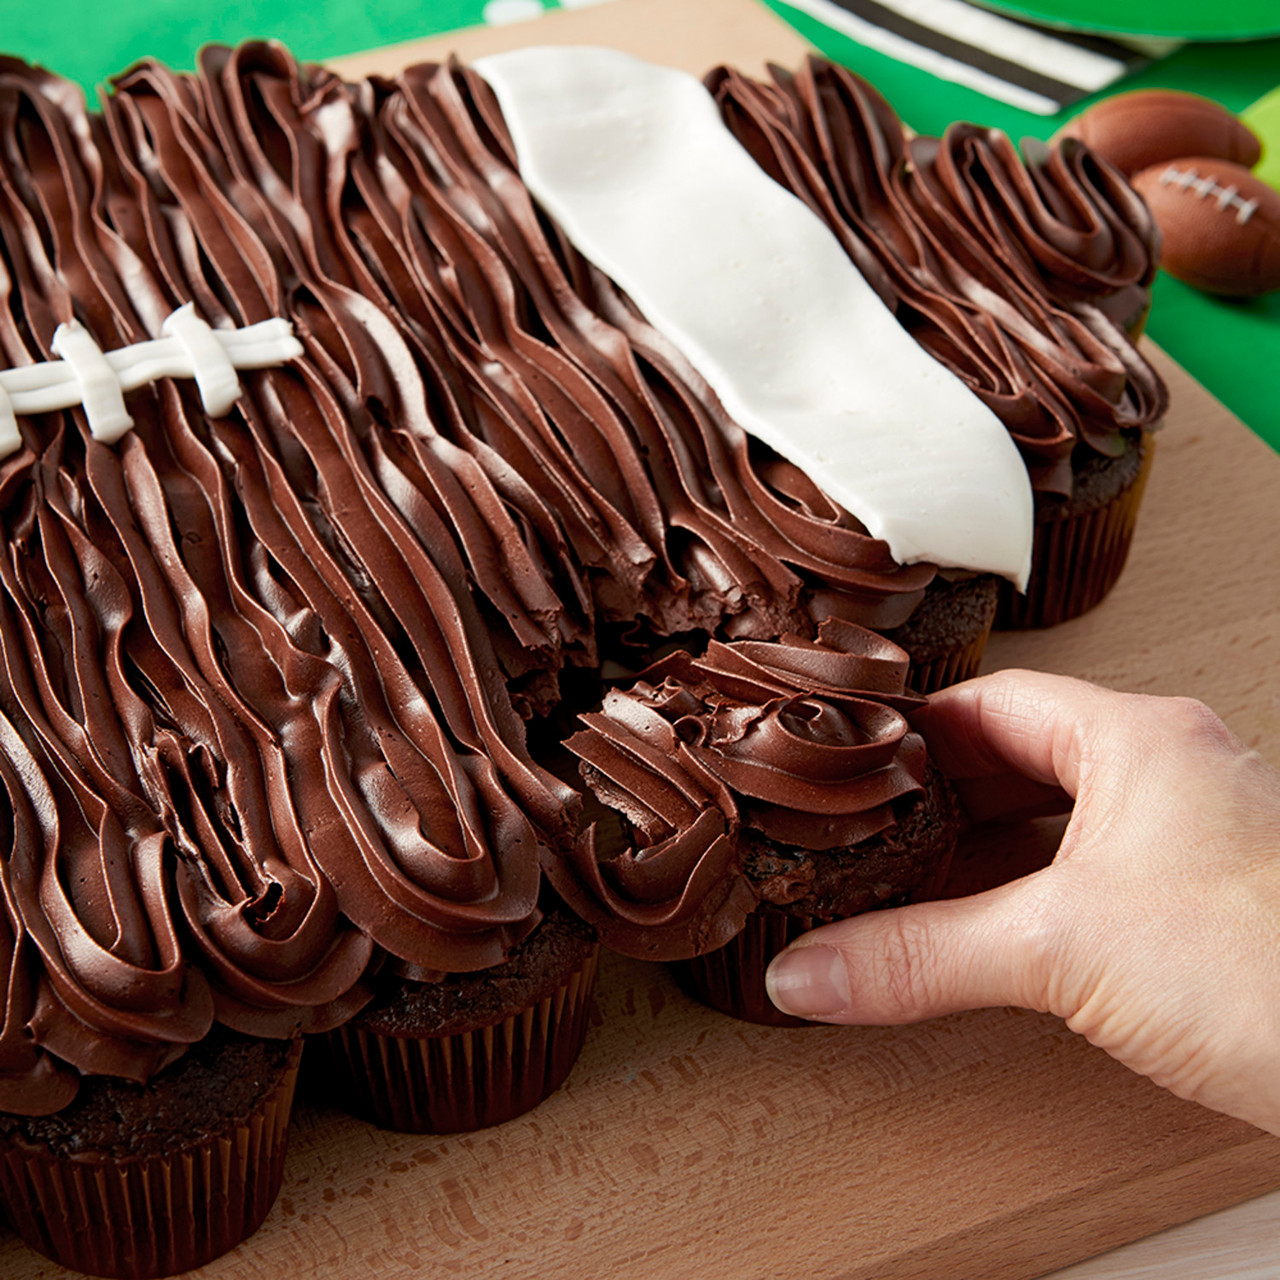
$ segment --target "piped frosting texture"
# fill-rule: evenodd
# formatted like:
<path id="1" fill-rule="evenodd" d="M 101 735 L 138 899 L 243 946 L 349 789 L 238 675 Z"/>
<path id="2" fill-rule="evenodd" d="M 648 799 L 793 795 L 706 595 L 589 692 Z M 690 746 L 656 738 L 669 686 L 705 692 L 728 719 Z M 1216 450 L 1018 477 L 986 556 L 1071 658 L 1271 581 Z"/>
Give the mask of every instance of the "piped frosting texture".
<path id="1" fill-rule="evenodd" d="M 552 702 L 561 665 L 593 662 L 596 620 L 645 618 L 658 630 L 723 627 L 754 635 L 813 625 L 808 601 L 837 594 L 859 616 L 891 626 L 911 612 L 934 571 L 903 567 L 791 466 L 754 453 L 678 355 L 544 228 L 510 165 L 498 115 L 468 74 L 426 67 L 393 84 L 346 85 L 325 72 L 303 73 L 279 48 L 206 51 L 198 78 L 146 64 L 122 78 L 94 116 L 64 82 L 11 61 L 0 64 L 0 229 L 8 288 L 0 348 L 15 368 L 52 359 L 59 326 L 77 324 L 104 351 L 160 339 L 168 316 L 187 301 L 218 330 L 287 317 L 305 350 L 287 369 L 247 374 L 232 413 L 211 420 L 196 386 L 167 380 L 125 395 L 132 430 L 108 447 L 78 408 L 20 419 L 21 447 L 0 464 L 7 554 L 0 568 L 0 709 L 4 710 L 6 1019 L 0 1035 L 0 1106 L 37 1112 L 64 1106 L 79 1070 L 145 1079 L 219 1021 L 266 1035 L 333 1026 L 367 999 L 366 973 L 388 959 L 413 973 L 493 965 L 536 925 L 540 856 L 570 830 L 576 796 L 529 759 L 521 716 Z"/>
<path id="2" fill-rule="evenodd" d="M 583 776 L 606 812 L 584 830 L 572 854 L 550 872 L 564 898 L 597 927 L 608 946 L 642 957 L 677 960 L 718 948 L 734 936 L 761 899 L 762 886 L 747 873 L 744 835 L 754 831 L 777 848 L 821 854 L 858 846 L 898 822 L 902 802 L 924 792 L 926 757 L 923 741 L 910 730 L 903 712 L 923 702 L 905 693 L 907 655 L 891 643 L 856 626 L 830 620 L 814 642 L 790 635 L 777 642 L 712 643 L 700 659 L 680 651 L 654 665 L 625 690 L 610 690 L 600 712 L 581 716 L 585 728 L 565 743 L 582 761 Z"/>
<path id="3" fill-rule="evenodd" d="M 59 326 L 80 325 L 102 352 L 160 339 L 168 316 L 187 304 L 217 331 L 286 319 L 303 349 L 286 367 L 243 372 L 231 412 L 211 418 L 196 383 L 169 378 L 122 393 L 132 429 L 108 445 L 77 407 L 17 418 L 20 446 L 0 461 L 0 785 L 1 1109 L 43 1113 L 65 1106 L 82 1071 L 145 1079 L 220 1022 L 254 1034 L 283 1035 L 337 1025 L 362 1005 L 379 965 L 423 976 L 492 966 L 537 926 L 541 863 L 555 872 L 574 840 L 577 794 L 530 757 L 524 720 L 557 704 L 560 672 L 597 665 L 596 631 L 640 621 L 658 635 L 695 630 L 738 641 L 810 636 L 831 612 L 884 629 L 904 622 L 935 575 L 932 564 L 904 566 L 810 478 L 743 432 L 685 357 L 541 215 L 518 177 L 501 113 L 486 83 L 466 70 L 427 66 L 356 86 L 296 65 L 277 46 L 206 50 L 194 77 L 145 63 L 119 79 L 94 114 L 66 82 L 12 60 L 0 60 L 0 357 L 13 369 L 52 360 Z M 746 906 L 733 876 L 684 898 L 694 916 L 730 921 Z M 710 848 L 731 826 L 710 777 L 711 798 L 687 838 Z M 776 716 L 756 742 L 795 739 L 804 722 Z M 678 872 L 643 893 L 677 895 Z"/>
<path id="4" fill-rule="evenodd" d="M 1004 574 L 1024 587 L 1031 556 L 1032 504 L 1025 469 L 996 416 L 963 383 L 909 337 L 818 216 L 761 170 L 724 126 L 709 94 L 695 78 L 605 48 L 530 48 L 481 59 L 474 67 L 494 88 L 513 139 L 522 179 L 579 250 L 625 290 L 649 322 L 673 339 L 709 383 L 734 420 L 801 468 L 888 544 L 895 558 Z"/>
<path id="5" fill-rule="evenodd" d="M 765 169 L 828 224 L 910 333 L 981 398 L 1006 423 L 1038 491 L 1070 494 L 1072 453 L 1078 445 L 1110 457 L 1124 450 L 1123 434 L 1157 426 L 1167 406 L 1167 390 L 1127 333 L 1144 317 L 1157 264 L 1157 231 L 1146 206 L 1120 175 L 1075 141 L 1053 150 L 1032 139 L 1023 158 L 999 131 L 957 123 L 941 139 L 908 136 L 896 114 L 872 87 L 843 69 L 812 60 L 793 76 L 775 68 L 768 84 L 720 67 L 707 78 L 729 128 Z"/>
<path id="6" fill-rule="evenodd" d="M 324 253 L 324 219 L 287 221 L 307 200 L 323 211 L 326 174 L 341 185 L 340 167 L 300 165 L 292 202 L 261 148 L 286 135 L 247 128 L 245 146 L 218 137 L 219 124 L 273 107 L 316 159 L 339 120 L 353 142 L 360 130 L 345 87 L 311 93 L 279 52 L 211 53 L 201 84 L 149 66 L 123 80 L 99 117 L 86 117 L 61 82 L 9 63 L 0 79 L 0 235 L 13 288 L 0 320 L 0 342 L 10 365 L 50 358 L 57 326 L 76 320 L 109 349 L 151 338 L 184 297 L 216 321 L 241 326 L 284 312 L 304 334 L 308 357 L 286 370 L 250 375 L 233 416 L 209 419 L 195 387 L 167 381 L 129 395 L 133 429 L 112 447 L 95 440 L 81 410 L 22 420 L 24 448 L 2 464 L 7 555 L 0 567 L 0 679 L 9 810 L 3 887 L 14 947 L 9 1009 L 22 1011 L 38 1051 L 5 1056 L 0 1106 L 53 1110 L 65 1100 L 64 1075 L 48 1061 L 141 1080 L 206 1033 L 215 1017 L 237 1028 L 276 1036 L 344 1021 L 367 997 L 363 977 L 384 954 L 423 970 L 465 970 L 496 964 L 537 922 L 539 847 L 565 824 L 573 793 L 534 766 L 466 562 L 479 559 L 513 623 L 550 650 L 564 609 L 535 555 L 536 540 L 483 473 L 442 459 L 424 411 L 397 414 L 398 433 L 372 427 L 379 395 L 424 394 L 412 361 L 395 366 L 397 326 L 352 289 L 341 256 Z M 350 337 L 356 360 L 337 364 L 323 343 Z M 520 601 L 521 570 L 542 616 Z M 361 363 L 375 384 L 356 392 Z"/>

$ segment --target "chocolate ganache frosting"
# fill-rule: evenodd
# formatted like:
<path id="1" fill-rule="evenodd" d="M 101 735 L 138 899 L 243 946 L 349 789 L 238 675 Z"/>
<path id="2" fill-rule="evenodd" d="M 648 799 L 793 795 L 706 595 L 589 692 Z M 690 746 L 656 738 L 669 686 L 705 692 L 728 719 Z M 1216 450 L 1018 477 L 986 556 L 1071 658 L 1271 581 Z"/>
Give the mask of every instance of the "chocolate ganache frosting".
<path id="1" fill-rule="evenodd" d="M 539 858 L 570 831 L 577 797 L 528 758 L 521 716 L 550 706 L 563 664 L 594 665 L 597 620 L 649 618 L 659 630 L 724 627 L 756 635 L 814 626 L 810 602 L 824 593 L 883 626 L 907 616 L 933 574 L 929 566 L 904 569 L 792 467 L 754 454 L 680 358 L 545 226 L 513 172 L 488 90 L 463 71 L 420 67 L 397 81 L 347 85 L 324 71 L 304 72 L 272 45 L 208 51 L 195 78 L 146 63 L 119 80 L 93 115 L 64 81 L 11 60 L 0 63 L 0 227 L 6 286 L 0 341 L 12 367 L 50 358 L 58 325 L 78 320 L 104 350 L 155 337 L 169 312 L 188 301 L 215 327 L 288 316 L 306 351 L 291 367 L 247 376 L 233 415 L 211 420 L 192 388 L 170 380 L 128 396 L 133 429 L 114 447 L 93 440 L 80 409 L 22 420 L 22 447 L 0 466 L 6 545 L 0 613 L 0 709 L 4 711 L 6 1016 L 0 1041 L 0 1107 L 39 1113 L 64 1106 L 81 1071 L 145 1079 L 220 1022 L 275 1036 L 338 1024 L 367 999 L 366 975 L 388 956 L 408 972 L 463 971 L 495 964 L 538 923 Z"/>
<path id="2" fill-rule="evenodd" d="M 379 114 L 399 144 L 403 170 L 415 184 L 411 198 L 430 199 L 451 222 L 464 217 L 468 251 L 478 254 L 458 328 L 482 322 L 483 374 L 521 398 L 475 423 L 478 433 L 538 492 L 550 492 L 575 554 L 591 575 L 595 602 L 605 620 L 645 619 L 661 634 L 695 630 L 773 637 L 790 628 L 811 631 L 826 609 L 812 597 L 838 593 L 864 624 L 892 628 L 910 615 L 934 574 L 930 565 L 902 566 L 852 516 L 837 507 L 798 471 L 753 442 L 733 423 L 684 357 L 639 316 L 628 300 L 541 215 L 516 173 L 512 146 L 489 85 L 468 70 L 410 68 Z M 475 310 L 494 289 L 493 312 Z"/>
<path id="3" fill-rule="evenodd" d="M 304 350 L 285 367 L 245 373 L 232 413 L 211 418 L 192 384 L 168 377 L 125 396 L 133 427 L 115 445 L 96 440 L 81 408 L 20 417 L 21 448 L 0 460 L 0 769 L 6 801 L 0 814 L 0 1109 L 40 1115 L 65 1106 L 83 1072 L 145 1080 L 219 1023 L 275 1037 L 335 1026 L 362 1006 L 379 965 L 423 977 L 497 965 L 538 925 L 542 867 L 589 919 L 699 948 L 732 934 L 757 898 L 735 866 L 735 831 L 822 827 L 849 839 L 890 819 L 892 798 L 919 786 L 922 761 L 901 717 L 899 662 L 819 625 L 832 615 L 884 630 L 908 619 L 936 572 L 930 564 L 903 566 L 802 472 L 747 437 L 680 353 L 542 215 L 519 180 L 503 118 L 486 83 L 460 67 L 418 66 L 391 80 L 348 84 L 265 43 L 205 50 L 195 76 L 144 63 L 118 79 L 91 113 L 74 86 L 13 59 L 0 60 L 0 350 L 10 368 L 52 359 L 58 327 L 77 321 L 104 352 L 153 338 L 185 303 L 217 330 L 288 318 Z M 1010 159 L 991 141 L 950 142 L 913 177 L 888 108 L 810 110 L 817 72 L 767 88 L 724 80 L 752 109 L 725 108 L 770 170 L 792 176 L 921 342 L 957 369 L 1053 467 L 1078 435 L 1096 446 L 1151 417 L 1159 394 L 1115 354 L 1108 300 L 1146 280 L 1131 244 L 1108 268 L 1105 234 L 1083 235 L 1075 187 L 1120 211 L 1098 216 L 1118 245 L 1140 211 L 1081 153 L 964 194 L 979 172 L 1005 173 Z M 735 680 L 700 742 L 677 738 L 688 775 L 671 782 L 670 831 L 646 816 L 646 837 L 674 855 L 634 857 L 593 907 L 575 886 L 598 874 L 574 842 L 580 797 L 530 756 L 524 722 L 556 706 L 562 671 L 599 665 L 598 634 L 638 622 L 661 634 L 695 631 L 727 639 L 688 680 Z M 948 227 L 971 205 L 974 227 L 1034 225 L 994 268 Z M 835 137 L 830 161 L 873 192 L 871 212 L 846 215 L 815 157 Z M 815 816 L 778 802 L 779 743 L 802 761 Z M 1053 334 L 1034 340 L 1020 328 L 1035 317 Z M 1009 292 L 998 320 L 984 289 Z"/>
<path id="4" fill-rule="evenodd" d="M 9 292 L 0 332 L 9 365 L 49 357 L 55 325 L 78 318 L 107 348 L 149 336 L 180 299 L 193 297 L 208 317 L 241 323 L 294 310 L 313 358 L 256 378 L 232 418 L 209 420 L 190 390 L 170 381 L 129 398 L 135 428 L 114 449 L 91 439 L 78 411 L 22 423 L 25 446 L 0 469 L 6 539 L 0 617 L 8 822 L 4 893 L 12 945 L 0 1106 L 47 1111 L 66 1102 L 66 1075 L 47 1066 L 46 1053 L 83 1071 L 143 1079 L 207 1032 L 214 1018 L 263 1035 L 318 1029 L 346 1019 L 367 997 L 360 979 L 383 952 L 430 971 L 494 965 L 537 923 L 539 835 L 562 827 L 573 795 L 526 759 L 522 730 L 462 562 L 505 533 L 517 573 L 521 538 L 498 495 L 433 457 L 425 421 L 420 444 L 359 438 L 371 419 L 347 381 L 363 361 L 393 395 L 394 375 L 352 290 L 321 273 L 318 232 L 294 236 L 284 195 L 236 181 L 253 171 L 270 188 L 261 155 L 215 142 L 216 124 L 245 111 L 246 78 L 207 76 L 206 93 L 155 68 L 138 71 L 93 119 L 56 79 L 6 63 L 0 93 L 4 164 L 0 217 Z M 341 318 L 323 337 L 355 348 L 356 369 L 335 366 L 314 333 L 328 314 Z M 22 1018 L 38 1049 L 9 1048 Z M 286 98 L 301 99 L 303 86 L 285 76 Z"/>
<path id="5" fill-rule="evenodd" d="M 599 803 L 597 819 L 583 831 L 572 854 L 549 873 L 564 898 L 598 928 L 607 946 L 644 958 L 683 959 L 724 946 L 761 901 L 789 902 L 805 891 L 802 880 L 752 870 L 747 837 L 755 832 L 777 850 L 819 855 L 854 848 L 898 822 L 902 803 L 925 792 L 927 757 L 922 740 L 910 730 L 903 712 L 924 702 L 904 691 L 908 656 L 890 642 L 850 623 L 824 622 L 815 641 L 789 635 L 776 642 L 712 642 L 701 658 L 678 651 L 648 669 L 629 687 L 608 692 L 601 711 L 581 716 L 585 728 L 566 741 Z"/>
<path id="6" fill-rule="evenodd" d="M 1044 492 L 1070 494 L 1072 454 L 1078 444 L 1107 457 L 1124 452 L 1124 434 L 1154 428 L 1167 408 L 1167 391 L 1126 331 L 1145 314 L 1158 259 L 1158 231 L 1145 205 L 1119 173 L 1078 143 L 1051 149 L 1034 139 L 1027 143 L 1025 160 L 1001 132 L 968 124 L 953 125 L 941 139 L 910 135 L 882 97 L 861 79 L 842 68 L 811 60 L 794 75 L 775 69 L 767 85 L 720 67 L 706 78 L 729 128 L 769 173 L 824 219 L 916 340 L 967 383 L 1004 421 L 1022 453 L 1034 486 Z"/>

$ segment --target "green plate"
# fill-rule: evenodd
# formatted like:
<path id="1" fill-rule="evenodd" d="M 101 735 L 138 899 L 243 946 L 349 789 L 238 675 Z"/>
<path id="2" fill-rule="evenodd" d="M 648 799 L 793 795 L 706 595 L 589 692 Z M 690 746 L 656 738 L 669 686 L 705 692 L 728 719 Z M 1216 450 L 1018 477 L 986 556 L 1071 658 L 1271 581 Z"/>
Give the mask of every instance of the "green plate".
<path id="1" fill-rule="evenodd" d="M 1081 30 L 1195 40 L 1234 40 L 1263 38 L 1280 35 L 1280 0 L 1223 0 L 1218 4 L 1207 0 L 977 0 L 987 8 L 1052 25 Z"/>

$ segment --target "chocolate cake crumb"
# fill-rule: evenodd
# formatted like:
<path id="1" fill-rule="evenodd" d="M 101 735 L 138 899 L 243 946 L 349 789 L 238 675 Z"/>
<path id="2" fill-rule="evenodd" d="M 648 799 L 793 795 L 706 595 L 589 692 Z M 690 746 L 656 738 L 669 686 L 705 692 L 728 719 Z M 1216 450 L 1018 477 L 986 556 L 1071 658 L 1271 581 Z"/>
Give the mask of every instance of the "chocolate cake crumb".
<path id="1" fill-rule="evenodd" d="M 160 1156 L 199 1146 L 245 1119 L 278 1088 L 292 1047 L 290 1041 L 257 1039 L 218 1028 L 146 1084 L 102 1076 L 85 1076 L 74 1102 L 57 1113 L 37 1118 L 0 1114 L 0 1132 L 9 1140 L 48 1148 L 54 1155 L 66 1158 L 94 1156 L 114 1160 Z"/>
<path id="2" fill-rule="evenodd" d="M 377 996 L 353 1021 L 352 1027 L 371 1033 L 402 1037 L 416 1037 L 453 1034 L 499 1023 L 511 1014 L 534 1005 L 561 986 L 569 974 L 582 967 L 595 945 L 595 931 L 563 909 L 551 908 L 534 931 L 503 964 L 475 973 L 449 974 L 434 982 L 419 982 L 384 976 Z"/>
<path id="3" fill-rule="evenodd" d="M 999 580 L 989 573 L 949 579 L 940 575 L 931 583 L 922 602 L 903 625 L 884 633 L 886 637 L 906 651 L 915 665 L 926 663 L 945 654 L 961 649 L 986 634 L 995 615 L 999 592 Z"/>
<path id="4" fill-rule="evenodd" d="M 847 849 L 819 852 L 778 846 L 748 828 L 741 833 L 744 870 L 764 908 L 796 916 L 832 921 L 881 907 L 903 904 L 947 867 L 959 827 L 959 806 L 943 776 L 931 766 L 925 781 L 925 792 L 895 802 L 898 821 L 884 832 Z"/>
<path id="5" fill-rule="evenodd" d="M 1062 520 L 1101 508 L 1112 502 L 1137 479 L 1151 441 L 1141 432 L 1127 432 L 1123 434 L 1124 451 L 1116 457 L 1104 456 L 1083 445 L 1078 445 L 1072 459 L 1073 487 L 1070 497 L 1039 492 L 1035 495 L 1037 521 Z"/>

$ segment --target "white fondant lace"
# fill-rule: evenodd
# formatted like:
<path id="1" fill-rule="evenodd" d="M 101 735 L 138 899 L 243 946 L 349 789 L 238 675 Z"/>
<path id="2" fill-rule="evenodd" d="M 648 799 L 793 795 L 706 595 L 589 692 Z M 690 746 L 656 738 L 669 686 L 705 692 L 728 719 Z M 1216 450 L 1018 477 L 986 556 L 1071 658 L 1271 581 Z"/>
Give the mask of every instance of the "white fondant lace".
<path id="1" fill-rule="evenodd" d="M 188 303 L 168 315 L 161 328 L 163 337 L 104 352 L 85 327 L 75 320 L 57 327 L 51 346 L 61 359 L 0 371 L 0 456 L 6 456 L 22 446 L 16 416 L 38 414 L 83 405 L 94 439 L 113 444 L 133 425 L 123 394 L 162 377 L 194 378 L 206 413 L 215 418 L 229 413 L 241 391 L 236 370 L 272 367 L 304 354 L 289 321 L 277 317 L 235 330 L 213 329 Z"/>

